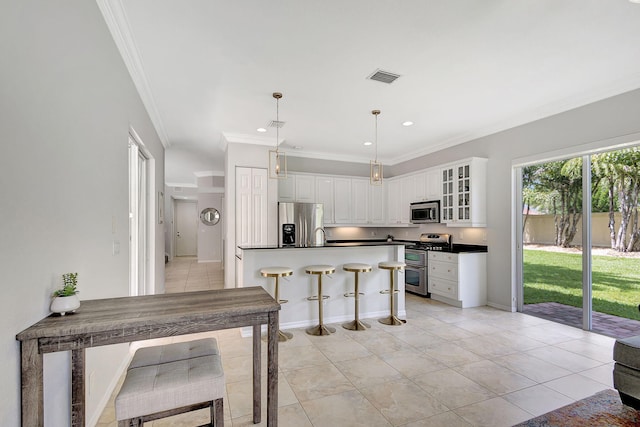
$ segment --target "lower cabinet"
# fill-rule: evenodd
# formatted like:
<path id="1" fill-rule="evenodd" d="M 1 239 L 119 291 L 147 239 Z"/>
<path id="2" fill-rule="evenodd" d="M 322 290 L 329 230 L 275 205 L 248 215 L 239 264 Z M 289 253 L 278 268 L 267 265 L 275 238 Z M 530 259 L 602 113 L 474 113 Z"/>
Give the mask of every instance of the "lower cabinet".
<path id="1" fill-rule="evenodd" d="M 452 253 L 428 251 L 428 284 L 432 299 L 438 300 L 462 308 L 481 306 L 486 305 L 487 300 L 486 281 L 486 253 Z"/>

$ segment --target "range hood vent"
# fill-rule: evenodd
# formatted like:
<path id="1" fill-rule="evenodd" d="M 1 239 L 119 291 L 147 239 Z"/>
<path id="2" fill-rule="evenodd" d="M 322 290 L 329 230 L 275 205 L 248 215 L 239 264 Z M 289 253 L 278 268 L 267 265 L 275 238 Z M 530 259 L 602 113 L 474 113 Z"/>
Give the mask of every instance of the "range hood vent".
<path id="1" fill-rule="evenodd" d="M 389 84 L 393 82 L 400 77 L 400 75 L 382 70 L 378 69 L 366 78 L 372 80 L 373 80 Z"/>

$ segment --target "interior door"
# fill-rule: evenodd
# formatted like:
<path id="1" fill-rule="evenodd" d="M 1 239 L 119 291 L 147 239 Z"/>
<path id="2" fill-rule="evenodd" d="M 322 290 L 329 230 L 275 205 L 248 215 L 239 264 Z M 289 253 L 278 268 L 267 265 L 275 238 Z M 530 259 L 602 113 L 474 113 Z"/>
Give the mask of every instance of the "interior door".
<path id="1" fill-rule="evenodd" d="M 176 256 L 197 256 L 197 222 L 198 218 L 197 211 L 197 204 L 193 201 L 176 201 L 175 206 L 175 225 Z"/>

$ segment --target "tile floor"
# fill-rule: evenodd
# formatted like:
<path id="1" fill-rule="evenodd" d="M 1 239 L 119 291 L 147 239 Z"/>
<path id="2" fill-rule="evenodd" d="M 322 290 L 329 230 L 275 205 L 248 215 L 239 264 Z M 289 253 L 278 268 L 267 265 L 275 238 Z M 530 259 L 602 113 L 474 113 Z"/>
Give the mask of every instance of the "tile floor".
<path id="1" fill-rule="evenodd" d="M 293 330 L 294 339 L 280 345 L 279 369 L 279 426 L 284 427 L 403 426 L 408 427 L 431 426 L 509 426 L 534 417 L 612 386 L 612 350 L 614 339 L 519 313 L 510 313 L 486 307 L 461 309 L 407 294 L 407 325 L 396 327 L 383 325 L 372 319 L 370 331 L 347 331 L 336 324 L 337 333 L 326 337 L 307 336 L 303 330 Z M 251 425 L 251 338 L 242 338 L 238 329 L 206 334 L 218 338 L 227 382 L 225 400 L 225 424 L 234 427 Z M 198 264 L 192 259 L 177 259 L 167 266 L 167 292 L 222 288 L 222 275 L 216 264 Z M 153 426 L 189 426 L 207 422 L 207 411 L 199 411 L 149 423 Z M 103 413 L 98 426 L 116 426 L 112 400 Z"/>

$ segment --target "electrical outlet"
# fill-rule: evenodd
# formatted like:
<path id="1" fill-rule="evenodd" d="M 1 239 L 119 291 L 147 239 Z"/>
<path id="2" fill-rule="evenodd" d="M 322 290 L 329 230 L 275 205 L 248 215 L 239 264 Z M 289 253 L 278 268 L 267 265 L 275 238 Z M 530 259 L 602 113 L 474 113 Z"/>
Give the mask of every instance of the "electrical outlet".
<path id="1" fill-rule="evenodd" d="M 484 232 L 483 233 L 482 238 L 483 242 L 486 242 L 487 240 L 487 235 L 486 231 Z"/>
<path id="2" fill-rule="evenodd" d="M 371 236 L 375 236 L 376 235 L 375 231 L 372 231 L 370 232 Z"/>
<path id="3" fill-rule="evenodd" d="M 115 240 L 114 239 L 113 244 L 112 252 L 114 256 L 119 254 L 120 252 L 120 244 L 119 240 Z"/>
<path id="4" fill-rule="evenodd" d="M 408 237 L 408 231 L 404 231 L 404 236 L 407 237 Z"/>
<path id="5" fill-rule="evenodd" d="M 459 233 L 459 239 L 462 240 L 464 239 L 464 233 L 465 232 L 461 231 Z"/>

